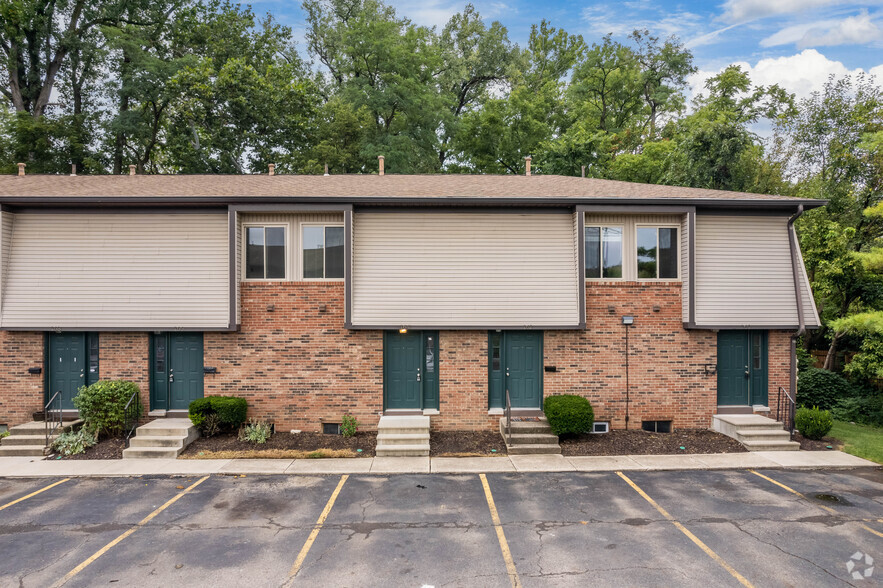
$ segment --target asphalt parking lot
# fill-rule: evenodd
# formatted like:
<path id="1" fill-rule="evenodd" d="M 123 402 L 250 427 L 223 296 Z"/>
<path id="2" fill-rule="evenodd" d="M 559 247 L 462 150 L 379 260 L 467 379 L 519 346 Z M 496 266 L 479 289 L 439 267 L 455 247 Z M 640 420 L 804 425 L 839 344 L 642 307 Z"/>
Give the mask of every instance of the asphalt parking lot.
<path id="1" fill-rule="evenodd" d="M 0 479 L 0 586 L 198 586 L 221 585 L 276 586 L 633 586 L 637 585 L 786 586 L 883 586 L 883 469 L 833 471 L 762 470 L 456 475 L 245 476 L 30 479 Z"/>

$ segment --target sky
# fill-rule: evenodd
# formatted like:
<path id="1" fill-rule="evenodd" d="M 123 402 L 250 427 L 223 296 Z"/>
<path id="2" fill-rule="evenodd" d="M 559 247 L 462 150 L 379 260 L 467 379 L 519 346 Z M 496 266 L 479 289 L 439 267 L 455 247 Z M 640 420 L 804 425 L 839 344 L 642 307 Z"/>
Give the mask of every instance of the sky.
<path id="1" fill-rule="evenodd" d="M 828 76 L 866 72 L 876 76 L 878 83 L 883 84 L 883 0 L 731 0 L 704 2 L 700 0 L 609 0 L 605 2 L 556 0 L 544 2 L 540 0 L 472 0 L 487 22 L 498 20 L 508 29 L 510 39 L 522 46 L 526 43 L 531 25 L 543 19 L 573 34 L 581 34 L 590 46 L 609 32 L 622 41 L 635 28 L 645 28 L 662 39 L 674 34 L 691 49 L 698 72 L 690 78 L 691 96 L 702 88 L 705 80 L 730 64 L 738 64 L 748 71 L 754 83 L 762 85 L 777 83 L 802 98 L 821 88 Z M 403 16 L 418 24 L 442 28 L 450 17 L 463 9 L 466 1 L 444 0 L 386 0 Z M 293 28 L 296 38 L 302 40 L 306 24 L 299 0 L 262 0 L 249 3 L 257 14 L 269 12 L 280 22 Z"/>

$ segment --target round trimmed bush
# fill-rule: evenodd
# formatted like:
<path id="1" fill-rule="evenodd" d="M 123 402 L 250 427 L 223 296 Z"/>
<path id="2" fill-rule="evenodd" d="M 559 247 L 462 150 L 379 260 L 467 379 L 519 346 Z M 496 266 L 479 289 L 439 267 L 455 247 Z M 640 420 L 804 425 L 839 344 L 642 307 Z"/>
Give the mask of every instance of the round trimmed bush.
<path id="1" fill-rule="evenodd" d="M 817 407 L 823 410 L 829 410 L 835 407 L 841 399 L 850 398 L 857 395 L 856 389 L 841 375 L 824 369 L 812 368 L 800 373 L 798 384 L 798 391 L 796 401 L 798 406 L 809 407 Z"/>
<path id="2" fill-rule="evenodd" d="M 802 407 L 796 411 L 795 420 L 795 426 L 802 435 L 808 439 L 819 440 L 827 434 L 833 426 L 833 419 L 830 412 L 826 410 L 822 410 L 817 407 L 810 408 Z"/>
<path id="3" fill-rule="evenodd" d="M 125 408 L 131 397 L 139 392 L 139 388 L 135 383 L 121 380 L 101 380 L 90 385 L 81 387 L 77 395 L 73 400 L 74 405 L 87 425 L 98 433 L 113 435 L 119 434 L 123 430 L 125 423 Z M 136 419 L 140 417 L 142 408 L 140 401 L 136 401 L 133 406 Z"/>
<path id="4" fill-rule="evenodd" d="M 592 406 L 586 398 L 575 395 L 555 395 L 544 399 L 544 412 L 554 435 L 564 435 L 585 433 L 591 431 L 594 420 L 594 414 Z"/>

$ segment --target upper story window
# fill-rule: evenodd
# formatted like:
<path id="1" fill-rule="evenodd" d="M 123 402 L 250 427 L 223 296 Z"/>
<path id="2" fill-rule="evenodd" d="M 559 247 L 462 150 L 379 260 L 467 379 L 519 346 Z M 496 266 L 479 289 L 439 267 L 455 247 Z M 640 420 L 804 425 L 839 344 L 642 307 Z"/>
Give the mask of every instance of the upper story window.
<path id="1" fill-rule="evenodd" d="M 332 225 L 303 225 L 302 230 L 303 279 L 344 279 L 344 227 Z"/>
<path id="2" fill-rule="evenodd" d="M 246 250 L 245 273 L 246 279 L 286 279 L 286 228 L 282 226 L 248 226 L 245 228 L 246 234 Z"/>
<path id="3" fill-rule="evenodd" d="M 586 226 L 585 231 L 585 278 L 610 279 L 623 278 L 623 228 L 612 226 Z"/>
<path id="4" fill-rule="evenodd" d="M 654 227 L 638 226 L 637 231 L 637 279 L 677 279 L 679 266 L 678 255 L 678 229 L 674 227 Z"/>

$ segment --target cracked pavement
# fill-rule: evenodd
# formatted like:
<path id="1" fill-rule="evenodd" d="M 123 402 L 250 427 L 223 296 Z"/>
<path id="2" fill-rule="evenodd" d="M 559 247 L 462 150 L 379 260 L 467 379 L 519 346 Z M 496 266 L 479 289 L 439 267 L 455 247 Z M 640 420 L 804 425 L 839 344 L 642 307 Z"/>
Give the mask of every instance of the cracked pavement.
<path id="1" fill-rule="evenodd" d="M 763 474 L 806 495 L 803 499 L 745 470 L 629 472 L 628 477 L 679 522 L 755 586 L 883 586 L 883 565 L 868 580 L 854 581 L 847 572 L 846 561 L 860 551 L 883 563 L 883 538 L 860 527 L 864 524 L 883 534 L 883 469 L 826 471 L 762 470 Z M 488 481 L 520 580 L 524 586 L 632 586 L 636 585 L 739 586 L 734 578 L 614 473 L 487 474 Z M 291 586 L 511 586 L 480 479 L 478 475 L 353 475 L 347 480 Z M 236 582 L 256 587 L 280 587 L 341 477 L 337 476 L 214 476 L 206 480 L 71 579 L 65 586 L 205 586 Z M 0 511 L 0 588 L 49 586 L 196 480 L 186 477 L 77 478 Z M 48 485 L 51 480 L 0 479 L 0 506 Z M 816 499 L 817 494 L 833 494 L 840 502 Z"/>

